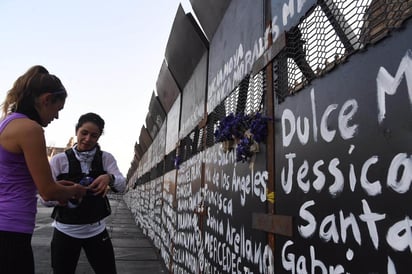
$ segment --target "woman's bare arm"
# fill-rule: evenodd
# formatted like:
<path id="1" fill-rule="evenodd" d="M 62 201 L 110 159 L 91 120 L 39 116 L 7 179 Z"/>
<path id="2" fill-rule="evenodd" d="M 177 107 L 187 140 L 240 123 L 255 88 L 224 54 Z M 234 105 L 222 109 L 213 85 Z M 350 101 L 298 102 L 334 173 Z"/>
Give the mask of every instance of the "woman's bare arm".
<path id="1" fill-rule="evenodd" d="M 24 154 L 27 165 L 38 190 L 40 195 L 46 200 L 51 200 L 66 201 L 71 198 L 78 198 L 85 195 L 86 189 L 78 184 L 71 186 L 64 186 L 60 184 L 56 184 L 52 176 L 47 156 L 47 154 L 44 133 L 43 129 L 40 125 L 33 121 L 28 119 L 24 119 L 17 125 L 19 128 L 16 140 L 18 145 Z"/>

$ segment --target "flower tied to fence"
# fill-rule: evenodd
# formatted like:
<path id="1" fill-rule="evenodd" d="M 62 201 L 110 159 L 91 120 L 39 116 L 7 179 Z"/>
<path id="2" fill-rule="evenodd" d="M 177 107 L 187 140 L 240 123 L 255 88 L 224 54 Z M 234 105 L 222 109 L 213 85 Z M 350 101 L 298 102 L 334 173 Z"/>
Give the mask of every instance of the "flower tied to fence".
<path id="1" fill-rule="evenodd" d="M 232 113 L 220 120 L 218 128 L 214 131 L 215 142 L 221 142 L 223 150 L 226 152 L 236 148 L 236 153 L 237 161 L 245 162 L 250 161 L 259 150 L 259 143 L 264 142 L 267 136 L 267 123 L 270 119 L 269 117 L 265 116 L 258 112 L 251 115 L 245 115 L 241 113 L 235 115 Z"/>

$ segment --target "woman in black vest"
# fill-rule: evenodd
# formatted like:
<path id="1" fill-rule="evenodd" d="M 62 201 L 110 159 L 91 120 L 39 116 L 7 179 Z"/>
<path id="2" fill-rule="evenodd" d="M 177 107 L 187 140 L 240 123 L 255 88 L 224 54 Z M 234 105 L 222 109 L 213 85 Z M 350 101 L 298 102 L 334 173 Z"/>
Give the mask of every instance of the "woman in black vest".
<path id="1" fill-rule="evenodd" d="M 50 161 L 53 176 L 57 179 L 71 180 L 89 187 L 89 193 L 80 200 L 72 200 L 65 206 L 56 206 L 52 213 L 54 230 L 51 245 L 52 268 L 55 274 L 70 273 L 74 274 L 82 248 L 83 248 L 90 264 L 96 273 L 102 273 L 107 274 L 116 273 L 116 267 L 113 247 L 106 228 L 105 218 L 111 214 L 110 205 L 105 193 L 110 189 L 115 192 L 124 192 L 126 183 L 125 179 L 118 167 L 113 155 L 100 149 L 98 141 L 103 132 L 105 122 L 100 116 L 94 113 L 86 113 L 79 118 L 76 128 L 77 143 L 71 148 L 54 156 Z"/>

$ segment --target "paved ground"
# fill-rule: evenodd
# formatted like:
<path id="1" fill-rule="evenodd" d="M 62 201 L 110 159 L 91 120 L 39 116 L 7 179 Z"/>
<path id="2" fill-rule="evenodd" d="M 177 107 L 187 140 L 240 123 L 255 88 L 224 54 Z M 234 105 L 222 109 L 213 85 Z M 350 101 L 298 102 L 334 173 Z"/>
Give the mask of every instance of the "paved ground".
<path id="1" fill-rule="evenodd" d="M 142 233 L 139 227 L 135 224 L 133 216 L 120 196 L 119 197 L 113 196 L 110 200 L 112 208 L 112 213 L 107 222 L 109 234 L 111 235 L 115 254 L 118 274 L 133 274 L 137 273 L 142 274 L 148 273 L 153 274 L 168 272 L 165 267 L 156 249 L 146 237 Z M 38 209 L 35 231 L 33 235 L 32 243 L 36 267 L 36 274 L 52 274 L 50 260 L 50 243 L 53 229 L 51 226 L 52 219 L 50 218 L 51 208 L 46 208 L 39 204 Z M 94 273 L 82 252 L 75 274 L 89 274 Z"/>

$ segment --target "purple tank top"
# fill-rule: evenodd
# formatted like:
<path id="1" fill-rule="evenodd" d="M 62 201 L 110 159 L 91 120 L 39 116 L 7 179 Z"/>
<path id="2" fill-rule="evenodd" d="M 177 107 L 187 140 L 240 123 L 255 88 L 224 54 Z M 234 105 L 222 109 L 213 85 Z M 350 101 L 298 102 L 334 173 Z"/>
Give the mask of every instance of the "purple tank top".
<path id="1" fill-rule="evenodd" d="M 25 161 L 24 154 L 20 154 L 12 153 L 6 150 L 0 144 L 0 231 L 8 231 L 33 234 L 37 209 L 37 189 L 32 178 Z M 12 113 L 0 122 L 0 134 L 11 120 L 28 117 L 19 113 Z"/>

